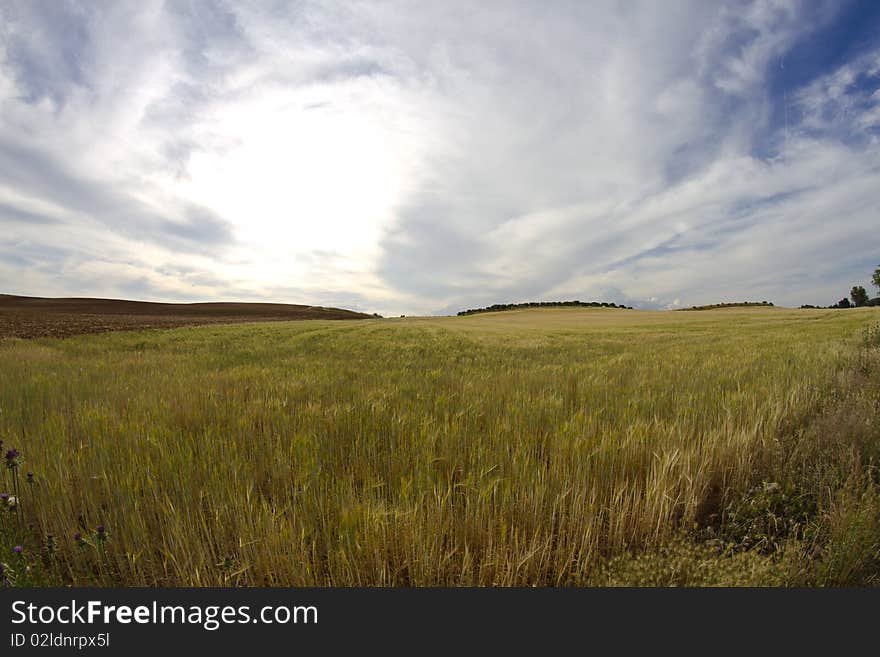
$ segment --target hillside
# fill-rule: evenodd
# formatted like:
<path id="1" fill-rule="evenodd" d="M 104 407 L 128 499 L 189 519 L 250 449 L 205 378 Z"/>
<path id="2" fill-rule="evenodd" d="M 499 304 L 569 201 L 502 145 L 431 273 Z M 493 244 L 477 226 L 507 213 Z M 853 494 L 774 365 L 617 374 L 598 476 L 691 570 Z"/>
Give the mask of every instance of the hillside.
<path id="1" fill-rule="evenodd" d="M 163 303 L 110 299 L 84 298 L 52 298 L 30 297 L 0 294 L 0 337 L 65 337 L 78 334 L 147 328 L 165 328 L 208 324 L 315 319 L 334 320 L 367 319 L 370 315 L 342 309 L 292 304 L 219 302 L 211 303 Z"/>

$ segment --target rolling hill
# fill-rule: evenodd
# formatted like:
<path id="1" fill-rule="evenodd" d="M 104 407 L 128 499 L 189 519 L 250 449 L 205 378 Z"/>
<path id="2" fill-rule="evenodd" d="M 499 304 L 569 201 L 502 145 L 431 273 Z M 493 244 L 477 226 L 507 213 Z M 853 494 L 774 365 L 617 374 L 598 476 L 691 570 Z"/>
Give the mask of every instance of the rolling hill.
<path id="1" fill-rule="evenodd" d="M 64 337 L 76 334 L 147 328 L 164 328 L 208 324 L 315 319 L 332 320 L 368 319 L 373 316 L 348 310 L 295 304 L 219 302 L 205 303 L 162 303 L 126 300 L 89 298 L 43 298 L 0 294 L 0 337 Z"/>

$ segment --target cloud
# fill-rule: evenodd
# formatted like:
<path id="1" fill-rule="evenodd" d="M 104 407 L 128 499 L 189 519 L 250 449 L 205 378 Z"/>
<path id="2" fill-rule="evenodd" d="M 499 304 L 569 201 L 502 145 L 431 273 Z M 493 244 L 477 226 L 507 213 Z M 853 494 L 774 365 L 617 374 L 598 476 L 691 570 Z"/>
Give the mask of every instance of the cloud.
<path id="1" fill-rule="evenodd" d="M 584 40 L 604 46 L 590 63 L 600 74 L 583 71 L 584 48 L 559 48 L 558 40 L 528 42 L 530 56 L 570 73 L 571 85 L 560 95 L 547 87 L 554 76 L 542 71 L 531 77 L 502 61 L 463 63 L 470 76 L 455 96 L 475 114 L 464 114 L 449 133 L 463 134 L 462 149 L 449 155 L 439 179 L 455 187 L 442 189 L 446 213 L 440 216 L 425 199 L 416 198 L 386 240 L 385 280 L 411 293 L 424 277 L 433 280 L 432 292 L 454 306 L 545 298 L 597 298 L 611 291 L 642 306 L 662 306 L 681 296 L 694 303 L 765 296 L 782 303 L 823 302 L 832 289 L 846 288 L 848 277 L 865 278 L 866 253 L 877 250 L 878 240 L 869 228 L 879 200 L 869 181 L 876 175 L 877 143 L 863 138 L 842 140 L 839 135 L 808 136 L 795 115 L 788 126 L 776 125 L 773 105 L 786 100 L 769 95 L 768 80 L 778 58 L 796 43 L 815 37 L 833 17 L 826 7 L 804 7 L 791 3 L 754 3 L 744 15 L 733 9 L 689 14 L 689 34 L 681 15 L 641 15 L 644 22 L 601 23 L 603 33 Z M 520 74 L 511 82 L 473 76 L 480 68 Z M 524 18 L 512 31 L 527 36 L 542 33 Z M 864 102 L 853 123 L 868 121 L 873 107 Z M 524 97 L 529 116 L 501 96 Z M 870 54 L 848 65 L 859 70 L 876 55 Z M 482 109 L 479 102 L 494 93 L 499 96 Z M 861 234 L 865 241 L 854 246 L 851 235 Z"/>
<path id="2" fill-rule="evenodd" d="M 880 160 L 880 44 L 876 37 L 845 45 L 858 4 L 758 0 L 748 3 L 438 3 L 416 7 L 398 3 L 147 2 L 106 7 L 68 3 L 9 2 L 0 9 L 0 226 L 0 275 L 22 293 L 134 294 L 153 299 L 253 298 L 329 305 L 335 301 L 386 314 L 447 311 L 499 302 L 562 298 L 599 299 L 646 307 L 764 298 L 782 304 L 829 303 L 869 276 L 880 242 L 875 227 L 880 194 L 875 188 Z"/>

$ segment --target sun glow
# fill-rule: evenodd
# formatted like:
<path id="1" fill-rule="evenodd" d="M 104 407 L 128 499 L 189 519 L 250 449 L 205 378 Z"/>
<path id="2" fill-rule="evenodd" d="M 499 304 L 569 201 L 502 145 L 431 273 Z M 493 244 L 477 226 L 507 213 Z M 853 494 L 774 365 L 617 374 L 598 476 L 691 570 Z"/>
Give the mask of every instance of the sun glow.
<path id="1" fill-rule="evenodd" d="M 263 267 L 284 260 L 283 268 L 297 270 L 297 257 L 317 253 L 346 257 L 361 263 L 375 255 L 382 226 L 387 222 L 399 193 L 400 167 L 396 158 L 392 135 L 369 113 L 356 111 L 345 103 L 312 103 L 279 95 L 226 107 L 205 128 L 222 147 L 195 153 L 189 161 L 186 193 L 192 200 L 209 206 L 234 225 L 238 239 L 250 252 L 260 254 Z"/>

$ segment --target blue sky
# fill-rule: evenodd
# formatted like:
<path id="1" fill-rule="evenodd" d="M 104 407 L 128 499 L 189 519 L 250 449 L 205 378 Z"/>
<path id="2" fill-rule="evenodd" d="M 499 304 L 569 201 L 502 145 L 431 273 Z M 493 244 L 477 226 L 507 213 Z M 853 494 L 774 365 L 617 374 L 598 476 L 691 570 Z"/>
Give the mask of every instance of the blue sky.
<path id="1" fill-rule="evenodd" d="M 49 296 L 95 296 L 163 300 L 267 300 L 342 306 L 386 314 L 446 313 L 491 303 L 557 299 L 608 300 L 651 309 L 764 298 L 781 305 L 830 304 L 871 279 L 880 251 L 880 2 L 744 2 L 170 2 L 72 3 L 32 0 L 0 4 L 0 292 Z"/>

